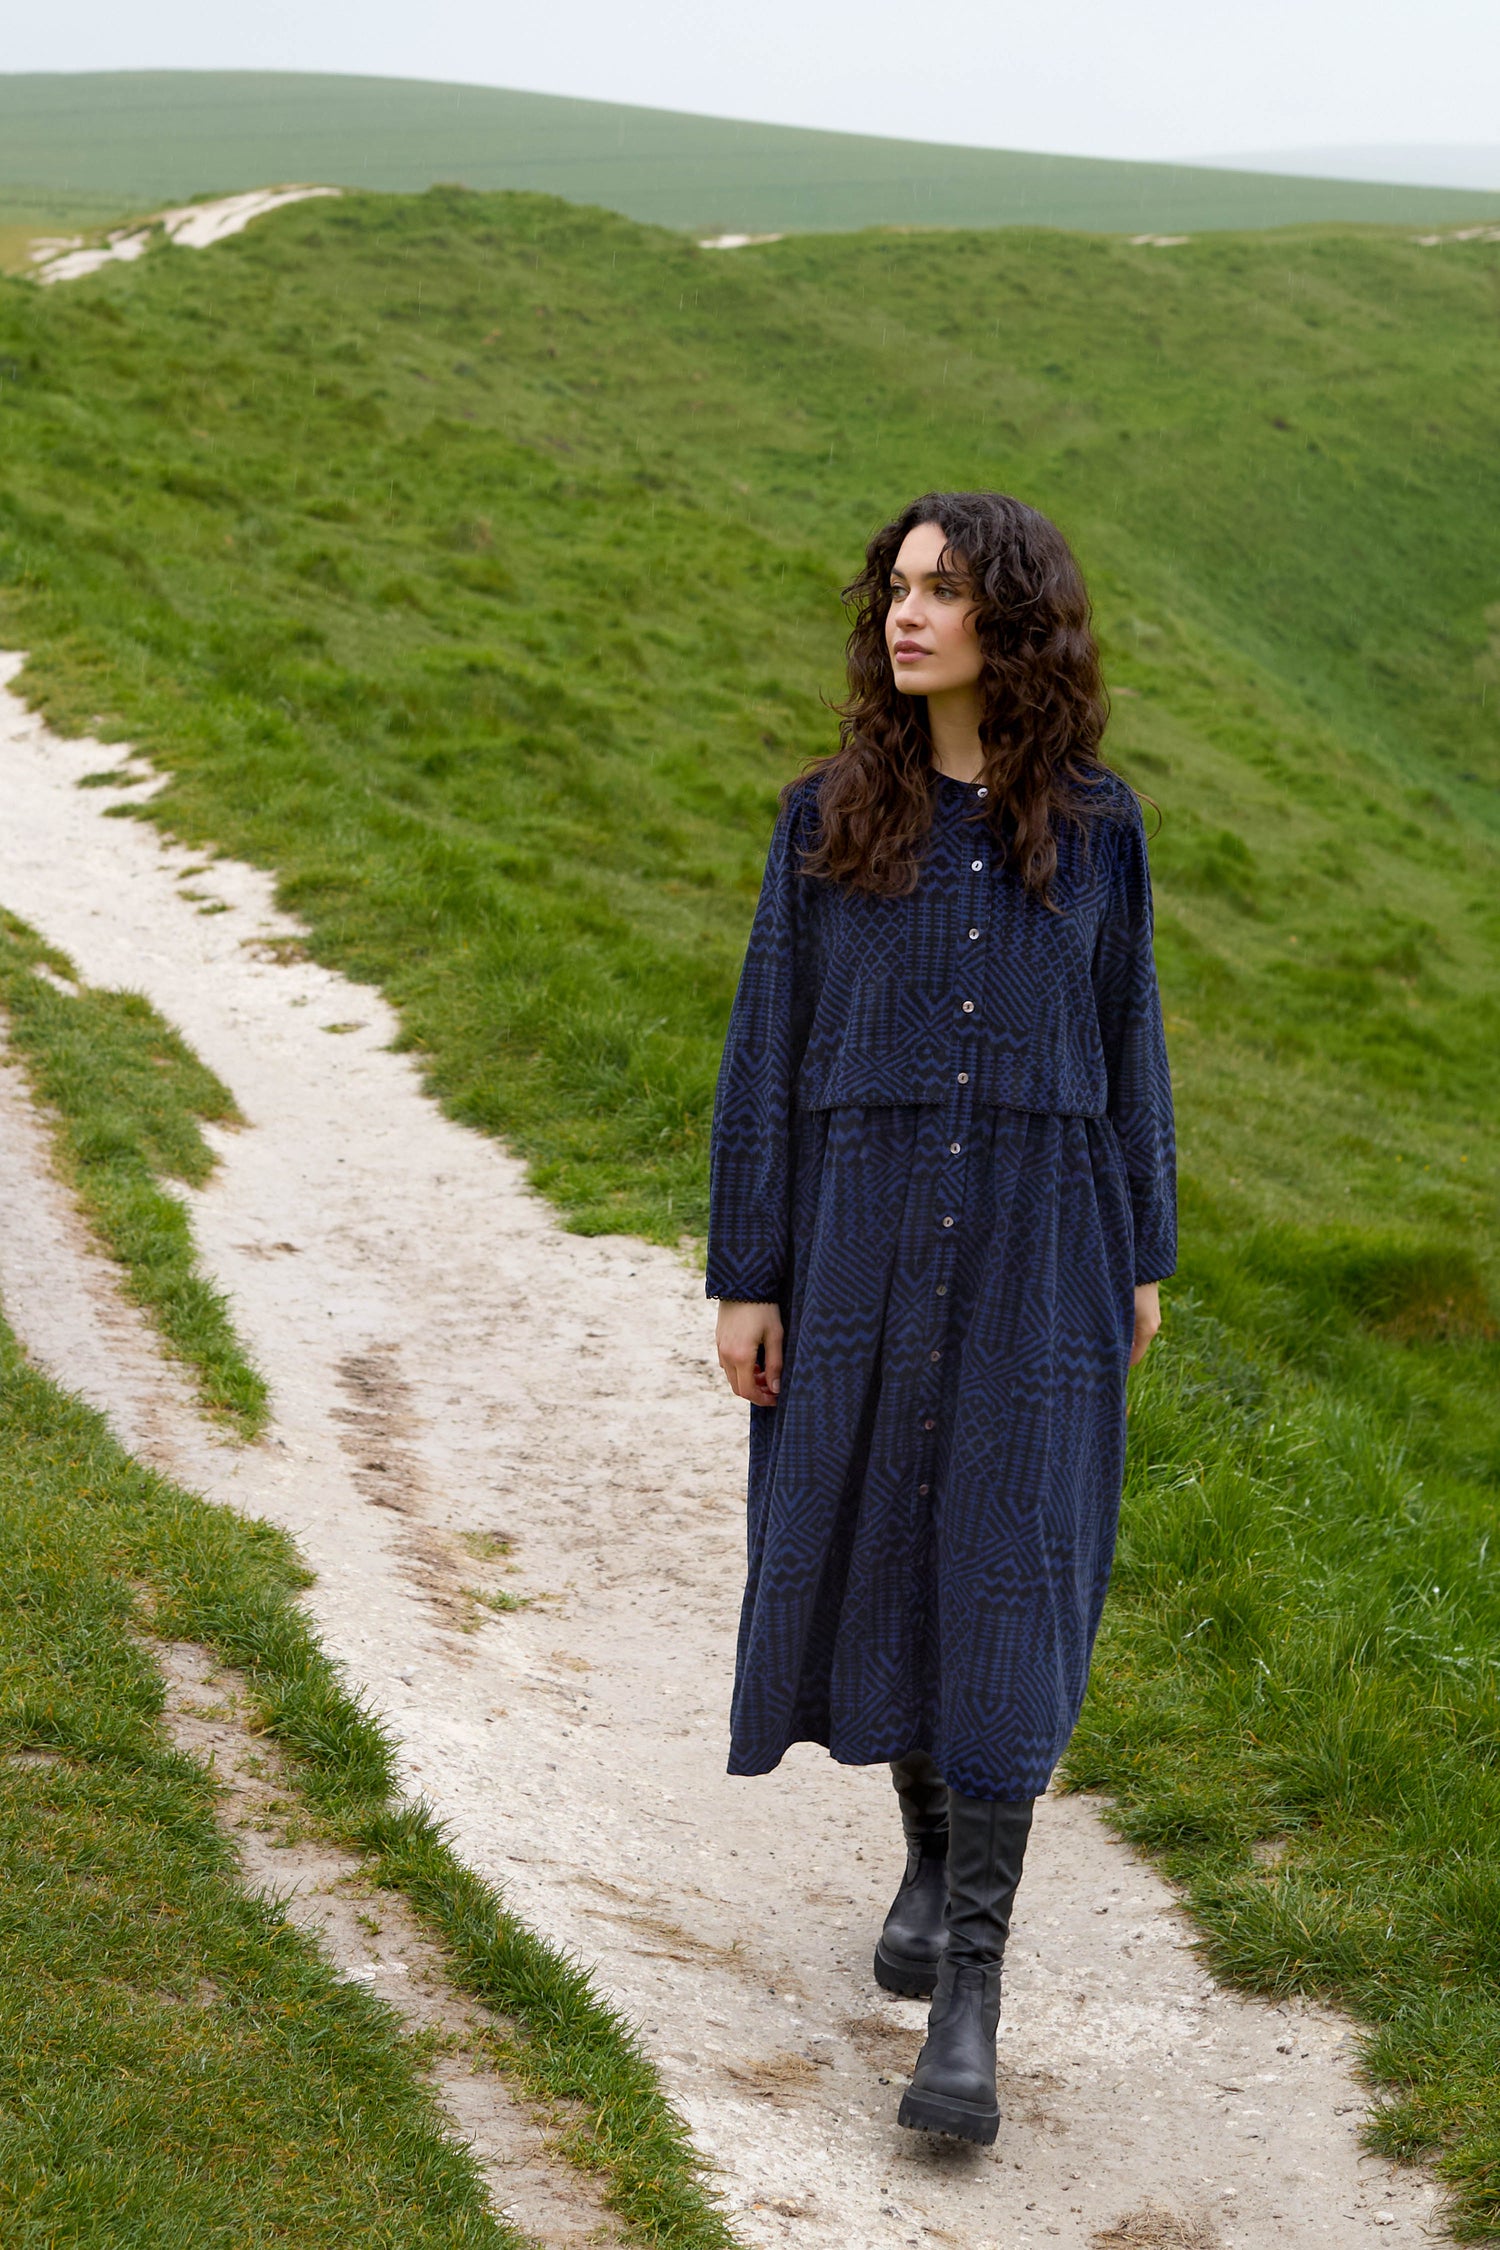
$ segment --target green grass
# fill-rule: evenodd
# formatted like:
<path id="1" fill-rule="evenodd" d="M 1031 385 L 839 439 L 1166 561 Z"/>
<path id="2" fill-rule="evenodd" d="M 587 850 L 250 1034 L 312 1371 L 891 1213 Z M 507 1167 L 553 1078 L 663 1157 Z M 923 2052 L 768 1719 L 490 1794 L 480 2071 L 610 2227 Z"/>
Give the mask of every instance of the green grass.
<path id="1" fill-rule="evenodd" d="M 269 1412 L 267 1388 L 235 1332 L 229 1305 L 200 1272 L 187 1208 L 164 1182 L 200 1187 L 217 1161 L 200 1125 L 242 1123 L 231 1094 L 139 993 L 82 987 L 70 960 L 0 908 L 0 1020 L 50 1123 L 61 1169 L 109 1253 L 122 1264 L 127 1293 L 149 1313 L 172 1352 L 193 1372 L 202 1405 L 249 1439 L 261 1434 Z"/>
<path id="2" fill-rule="evenodd" d="M 640 221 L 703 232 L 813 230 L 892 226 L 1054 226 L 1104 232 L 1177 232 L 1350 220 L 1437 228 L 1500 213 L 1500 195 L 976 149 L 751 123 L 478 86 L 292 73 L 178 71 L 0 75 L 0 203 L 89 193 L 128 206 L 287 181 L 324 181 L 371 189 L 414 191 L 445 181 L 477 189 L 538 191 L 615 209 Z"/>
<path id="3" fill-rule="evenodd" d="M 0 627 L 32 655 L 24 687 L 57 723 L 140 742 L 176 776 L 145 817 L 275 869 L 320 958 L 385 988 L 432 1087 L 454 1115 L 510 1139 L 575 1226 L 697 1236 L 716 1058 L 779 782 L 830 739 L 842 630 L 837 598 L 871 524 L 932 483 L 1015 488 L 1062 520 L 1091 575 L 1115 698 L 1114 754 L 1158 804 L 1159 949 L 1183 1124 L 1185 1273 L 1142 1387 L 1118 1589 L 1074 1762 L 1188 1884 L 1223 1964 L 1246 1983 L 1325 1994 L 1362 2012 L 1400 2102 L 1378 2122 L 1389 2146 L 1439 2152 L 1473 2233 L 1500 2226 L 1491 2072 L 1500 2026 L 1486 1951 L 1494 1925 L 1493 1626 L 1485 1534 L 1495 1498 L 1500 762 L 1500 396 L 1493 381 L 1498 249 L 1347 230 L 1197 240 L 1172 254 L 1046 233 L 807 237 L 731 257 L 546 200 L 441 194 L 300 209 L 204 257 L 170 250 L 70 290 L 0 289 Z M 1268 1872 L 1250 1845 L 1287 1842 Z"/>
<path id="4" fill-rule="evenodd" d="M 1119 1556 L 1091 1693 L 1066 1766 L 1070 1785 L 1109 1790 L 1122 1826 L 1183 1884 L 1219 1972 L 1253 1990 L 1332 1997 L 1365 2021 L 1364 2059 L 1386 2097 L 1374 2112 L 1371 2143 L 1389 2156 L 1429 2159 L 1450 2190 L 1449 2222 L 1462 2240 L 1496 2239 L 1500 2156 L 1500 1676 L 1500 1580 L 1490 1556 L 1500 1439 L 1494 1344 L 1455 1335 L 1393 1352 L 1369 1332 L 1371 1255 L 1332 1241 L 1316 1266 L 1299 1243 L 1272 1235 L 1238 1255 L 1197 1249 L 1197 1296 L 1177 1292 L 1167 1351 L 1153 1354 L 1133 1388 L 1131 1465 Z M 1377 1322 L 1398 1302 L 1475 1303 L 1474 1268 L 1457 1253 L 1446 1271 L 1387 1252 L 1374 1291 Z"/>
<path id="5" fill-rule="evenodd" d="M 139 1640 L 140 1629 L 204 1642 L 246 1674 L 261 1723 L 286 1751 L 313 1821 L 360 1852 L 375 1883 L 401 1888 L 447 1945 L 455 1981 L 498 2009 L 497 2051 L 510 2075 L 541 2100 L 577 2105 L 567 2151 L 604 2177 L 606 2198 L 638 2241 L 669 2250 L 729 2250 L 730 2235 L 700 2187 L 695 2160 L 634 2038 L 593 1995 L 582 1972 L 511 1920 L 492 1891 L 458 1864 L 428 1812 L 397 1800 L 387 1737 L 343 1687 L 292 1598 L 306 1578 L 278 1532 L 188 1495 L 122 1454 L 101 1419 L 30 1370 L 0 1322 L 0 2077 L 0 2232 L 8 2246 L 149 2244 L 156 2250 L 279 2240 L 314 2246 L 518 2246 L 521 2238 L 490 2216 L 472 2157 L 449 2140 L 420 2074 L 421 2051 L 364 1989 L 341 1982 L 272 1904 L 243 1894 L 203 1770 L 163 1741 L 161 1680 Z"/>

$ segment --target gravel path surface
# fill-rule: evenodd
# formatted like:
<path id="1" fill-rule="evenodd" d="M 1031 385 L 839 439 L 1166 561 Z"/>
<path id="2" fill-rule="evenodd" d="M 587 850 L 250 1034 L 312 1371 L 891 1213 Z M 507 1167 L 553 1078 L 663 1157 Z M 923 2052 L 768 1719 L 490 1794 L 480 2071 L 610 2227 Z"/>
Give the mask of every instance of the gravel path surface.
<path id="1" fill-rule="evenodd" d="M 380 997 L 302 959 L 263 873 L 190 853 L 106 811 L 137 790 L 75 787 L 83 773 L 124 764 L 120 747 L 57 740 L 0 685 L 0 901 L 67 950 L 89 982 L 142 988 L 232 1089 L 250 1124 L 215 1137 L 223 1162 L 192 1208 L 203 1251 L 272 1387 L 276 1421 L 267 1442 L 237 1450 L 209 1433 L 46 1169 L 45 1140 L 14 1069 L 0 1070 L 0 1283 L 11 1318 L 39 1362 L 108 1410 L 123 1439 L 210 1495 L 285 1525 L 318 1575 L 308 1601 L 326 1641 L 399 1734 L 406 1777 L 450 1822 L 460 1849 L 540 1931 L 579 1953 L 646 2036 L 749 2244 L 868 2250 L 946 2243 L 981 2250 L 1118 2242 L 1240 2247 L 1418 2242 L 1435 2232 L 1436 2193 L 1424 2177 L 1361 2155 L 1353 2031 L 1331 2012 L 1237 1999 L 1204 1975 L 1174 1896 L 1079 1797 L 1044 1801 L 1018 1906 L 1001 2049 L 1005 2122 L 994 2150 L 976 2151 L 897 2132 L 895 2105 L 921 2036 L 923 2008 L 876 1991 L 869 1954 L 902 1857 L 885 1773 L 843 1769 L 804 1747 L 772 1778 L 730 1781 L 722 1767 L 742 1547 L 743 1411 L 719 1386 L 699 1277 L 666 1250 L 565 1234 L 504 1149 L 445 1119 L 390 1044 L 396 1020 Z M 500 1591 L 529 1605 L 498 1615 L 476 1597 Z"/>

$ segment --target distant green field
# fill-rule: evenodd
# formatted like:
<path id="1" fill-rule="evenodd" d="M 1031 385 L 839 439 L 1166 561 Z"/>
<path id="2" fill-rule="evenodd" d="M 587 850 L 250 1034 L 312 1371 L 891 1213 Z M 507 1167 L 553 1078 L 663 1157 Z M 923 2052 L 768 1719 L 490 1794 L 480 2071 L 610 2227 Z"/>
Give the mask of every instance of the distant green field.
<path id="1" fill-rule="evenodd" d="M 1334 1996 L 1371 2025 L 1383 2147 L 1439 2161 L 1476 2240 L 1500 2227 L 1500 1591 L 1490 1549 L 1500 1489 L 1500 1206 L 1500 244 L 1414 245 L 1409 230 L 1212 234 L 1170 251 L 1034 230 L 806 235 L 732 255 L 550 198 L 437 192 L 303 204 L 204 254 L 169 247 L 66 288 L 0 280 L 0 643 L 33 651 L 23 689 L 61 724 L 136 740 L 175 774 L 150 817 L 274 869 L 318 956 L 384 987 L 431 1087 L 454 1114 L 516 1146 L 576 1226 L 699 1234 L 714 1070 L 779 784 L 831 739 L 847 581 L 871 525 L 928 485 L 998 484 L 1048 508 L 1074 537 L 1093 586 L 1115 702 L 1112 753 L 1158 804 L 1159 952 L 1182 1122 L 1185 1257 L 1162 1344 L 1135 1389 L 1131 1479 L 1115 1593 L 1070 1773 L 1100 1788 L 1187 1887 L 1221 1966 L 1252 1985 Z"/>
<path id="2" fill-rule="evenodd" d="M 751 232 L 849 230 L 877 226 L 955 227 L 1042 226 L 1098 232 L 1191 232 L 1347 221 L 1441 227 L 1500 212 L 1500 194 L 1374 186 L 1177 166 L 1088 160 L 811 131 L 473 86 L 338 76 L 179 72 L 0 76 L 0 209 L 45 198 L 114 199 L 121 208 L 285 181 L 312 181 L 408 192 L 440 182 L 551 193 L 673 228 Z"/>

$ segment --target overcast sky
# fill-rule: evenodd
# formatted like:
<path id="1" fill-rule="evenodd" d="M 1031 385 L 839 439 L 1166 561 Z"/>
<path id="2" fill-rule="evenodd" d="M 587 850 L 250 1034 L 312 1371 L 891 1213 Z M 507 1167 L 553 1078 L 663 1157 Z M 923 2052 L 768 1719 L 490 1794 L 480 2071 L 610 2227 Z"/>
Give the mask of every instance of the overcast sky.
<path id="1" fill-rule="evenodd" d="M 1494 143 L 1500 136 L 1500 7 L 1495 0 L 1265 0 L 1250 8 L 1216 0 L 824 0 L 525 0 L 257 0 L 231 8 L 185 0 L 54 0 L 8 13 L 0 60 L 4 71 L 186 67 L 314 70 L 458 80 L 798 124 L 985 145 L 1143 158 L 1348 144 Z"/>

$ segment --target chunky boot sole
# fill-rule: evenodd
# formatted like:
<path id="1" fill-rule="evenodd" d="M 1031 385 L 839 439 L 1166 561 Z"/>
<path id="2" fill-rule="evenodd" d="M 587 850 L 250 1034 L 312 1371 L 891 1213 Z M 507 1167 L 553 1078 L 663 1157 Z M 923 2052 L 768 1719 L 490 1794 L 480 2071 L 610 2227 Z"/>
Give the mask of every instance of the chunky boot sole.
<path id="1" fill-rule="evenodd" d="M 874 1977 L 878 1986 L 895 1995 L 916 1998 L 930 1998 L 936 1989 L 938 1964 L 914 1960 L 892 1953 L 881 1940 L 877 1945 L 874 1956 Z"/>
<path id="2" fill-rule="evenodd" d="M 925 2093 L 913 2087 L 903 2095 L 898 2112 L 898 2126 L 957 2138 L 982 2145 L 991 2145 L 997 2137 L 1000 2117 L 998 2104 L 979 2106 L 934 2093 Z"/>

